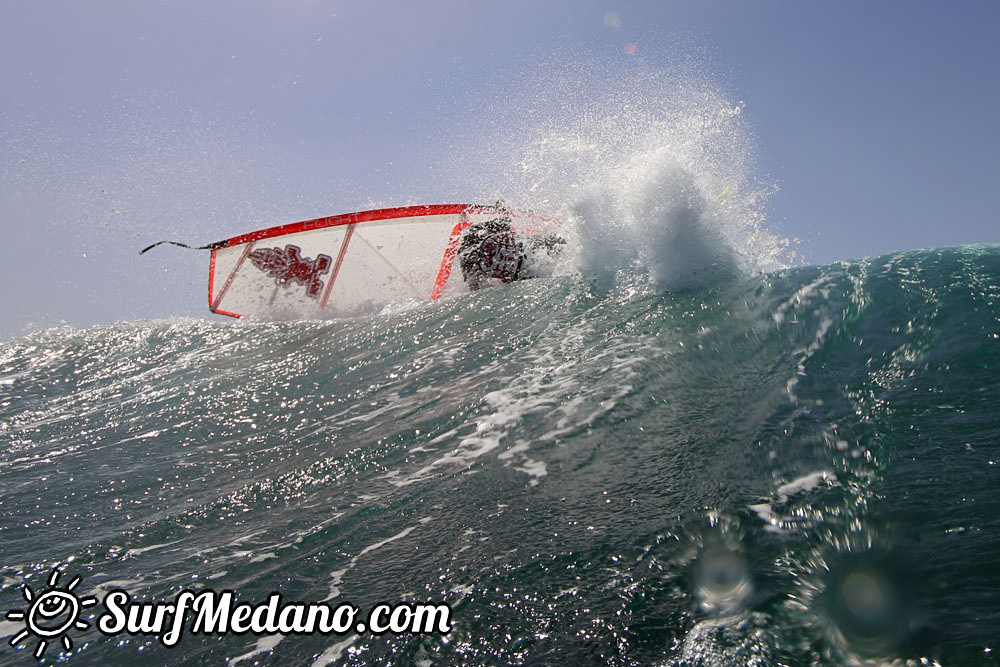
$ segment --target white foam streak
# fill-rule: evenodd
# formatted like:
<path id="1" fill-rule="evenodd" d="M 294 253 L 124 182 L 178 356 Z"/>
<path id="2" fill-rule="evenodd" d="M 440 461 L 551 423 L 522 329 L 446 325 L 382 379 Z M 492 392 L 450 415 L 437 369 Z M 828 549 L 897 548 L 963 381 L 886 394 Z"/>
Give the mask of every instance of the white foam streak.
<path id="1" fill-rule="evenodd" d="M 504 387 L 486 394 L 472 433 L 468 433 L 444 454 L 403 479 L 389 479 L 391 484 L 401 487 L 424 481 L 445 467 L 469 468 L 478 459 L 506 445 L 504 441 L 516 431 L 526 418 L 536 416 L 554 426 L 530 442 L 532 447 L 556 440 L 589 427 L 599 418 L 611 411 L 620 399 L 632 390 L 631 378 L 637 373 L 631 367 L 644 361 L 640 349 L 634 342 L 608 345 L 598 354 L 589 348 L 586 340 L 594 325 L 583 319 L 567 328 L 562 324 L 554 324 L 550 330 L 527 354 L 528 362 L 520 373 L 505 380 Z M 524 440 L 519 439 L 497 455 L 498 459 L 529 476 L 531 485 L 535 485 L 548 473 L 545 463 L 528 456 L 529 446 Z M 579 379 L 582 374 L 603 378 L 591 386 L 581 387 Z M 498 369 L 491 367 L 481 372 L 484 376 L 495 377 Z M 445 436 L 457 438 L 459 431 L 449 431 Z M 439 436 L 432 443 L 445 440 Z"/>
<path id="2" fill-rule="evenodd" d="M 339 587 L 348 571 L 354 567 L 359 559 L 395 541 L 405 538 L 418 527 L 432 521 L 432 517 L 424 517 L 419 520 L 417 525 L 411 526 L 392 536 L 383 540 L 376 542 L 364 548 L 350 560 L 346 567 L 332 572 L 331 577 L 330 591 L 328 596 L 322 601 L 326 602 L 340 596 L 340 591 Z"/>
<path id="3" fill-rule="evenodd" d="M 755 513 L 768 525 L 768 529 L 772 532 L 781 532 L 785 526 L 793 523 L 792 517 L 779 514 L 775 509 L 784 509 L 790 499 L 801 494 L 806 494 L 824 486 L 835 486 L 839 484 L 836 474 L 829 470 L 820 470 L 803 476 L 781 485 L 775 491 L 772 498 L 765 502 L 747 505 Z"/>

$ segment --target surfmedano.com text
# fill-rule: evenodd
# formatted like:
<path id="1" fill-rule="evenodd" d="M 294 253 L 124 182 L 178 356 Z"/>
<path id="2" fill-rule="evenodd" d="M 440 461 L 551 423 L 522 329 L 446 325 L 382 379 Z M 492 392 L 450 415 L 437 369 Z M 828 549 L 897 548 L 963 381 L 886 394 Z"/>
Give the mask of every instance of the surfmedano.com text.
<path id="1" fill-rule="evenodd" d="M 395 634 L 447 634 L 451 629 L 451 608 L 446 604 L 378 604 L 363 616 L 361 608 L 348 603 L 333 606 L 323 602 L 318 603 L 284 602 L 280 593 L 272 593 L 264 604 L 235 603 L 233 591 L 202 590 L 198 592 L 183 590 L 170 602 L 133 602 L 128 592 L 119 589 L 108 592 L 103 601 L 107 611 L 98 618 L 97 627 L 102 634 L 112 636 L 125 632 L 132 635 L 156 636 L 164 646 L 173 647 L 180 641 L 190 618 L 194 618 L 189 631 L 195 635 L 247 634 L 268 635 L 372 633 L 376 635 L 388 632 Z"/>

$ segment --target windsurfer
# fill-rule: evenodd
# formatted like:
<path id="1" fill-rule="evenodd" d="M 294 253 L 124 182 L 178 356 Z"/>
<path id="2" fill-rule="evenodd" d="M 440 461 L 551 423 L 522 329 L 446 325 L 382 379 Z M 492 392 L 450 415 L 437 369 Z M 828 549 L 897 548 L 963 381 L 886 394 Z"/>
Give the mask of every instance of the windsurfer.
<path id="1" fill-rule="evenodd" d="M 552 234 L 521 240 L 512 228 L 510 216 L 502 215 L 496 218 L 474 224 L 465 230 L 457 253 L 465 282 L 473 291 L 485 286 L 492 280 L 508 283 L 538 276 L 537 261 L 543 254 L 551 258 L 560 251 L 565 242 L 560 236 Z"/>

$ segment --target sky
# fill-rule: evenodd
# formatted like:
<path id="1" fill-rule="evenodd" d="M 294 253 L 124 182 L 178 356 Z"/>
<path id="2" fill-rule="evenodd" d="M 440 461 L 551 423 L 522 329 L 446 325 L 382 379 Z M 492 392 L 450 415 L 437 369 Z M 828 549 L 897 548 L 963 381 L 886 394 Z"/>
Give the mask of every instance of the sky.
<path id="1" fill-rule="evenodd" d="M 708 147 L 718 164 L 739 162 L 740 178 L 770 194 L 761 206 L 769 230 L 794 242 L 797 263 L 821 264 L 903 250 L 1000 241 L 994 202 L 1000 150 L 997 111 L 1000 106 L 1000 4 L 993 2 L 711 0 L 428 0 L 423 2 L 308 0 L 92 0 L 73 2 L 0 0 L 0 266 L 3 295 L 0 337 L 8 338 L 62 323 L 74 326 L 170 316 L 206 316 L 207 255 L 173 248 L 138 257 L 138 249 L 163 238 L 201 244 L 267 226 L 360 209 L 416 203 L 472 202 L 527 193 L 527 157 L 548 145 L 537 141 L 580 126 L 611 127 L 601 141 L 612 143 L 637 109 L 684 108 L 684 93 L 739 111 L 739 134 Z M 571 192 L 552 190 L 548 200 L 570 197 Z M 692 102 L 692 119 L 707 112 Z"/>

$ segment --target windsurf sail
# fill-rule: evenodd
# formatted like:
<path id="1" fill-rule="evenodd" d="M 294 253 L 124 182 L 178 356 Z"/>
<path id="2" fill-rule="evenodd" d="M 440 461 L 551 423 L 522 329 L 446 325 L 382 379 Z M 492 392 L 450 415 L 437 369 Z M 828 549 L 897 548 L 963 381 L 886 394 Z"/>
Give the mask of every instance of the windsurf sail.
<path id="1" fill-rule="evenodd" d="M 472 225 L 503 215 L 510 218 L 513 228 L 529 238 L 559 225 L 552 220 L 526 213 L 510 211 L 499 205 L 442 204 L 410 206 L 363 211 L 286 224 L 244 234 L 199 248 L 211 250 L 208 292 L 209 309 L 214 313 L 236 317 L 281 318 L 343 316 L 376 311 L 391 303 L 412 300 L 427 300 L 467 290 L 459 270 L 454 270 L 463 232 Z"/>

